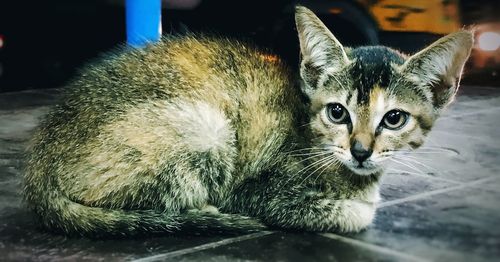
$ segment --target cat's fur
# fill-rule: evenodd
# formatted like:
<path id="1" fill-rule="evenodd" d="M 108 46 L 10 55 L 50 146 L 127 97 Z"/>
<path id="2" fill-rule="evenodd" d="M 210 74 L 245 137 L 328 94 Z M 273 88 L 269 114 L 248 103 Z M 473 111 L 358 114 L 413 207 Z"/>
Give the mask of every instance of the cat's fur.
<path id="1" fill-rule="evenodd" d="M 268 226 L 315 231 L 357 231 L 372 223 L 378 198 L 378 182 L 384 161 L 399 149 L 419 147 L 442 109 L 453 97 L 472 44 L 472 33 L 462 31 L 443 38 L 424 50 L 408 58 L 386 47 L 368 47 L 345 49 L 312 12 L 303 7 L 297 7 L 296 18 L 302 57 L 301 69 L 302 88 L 295 88 L 292 76 L 278 59 L 239 42 L 205 37 L 168 37 L 151 46 L 117 54 L 89 67 L 80 77 L 69 85 L 64 99 L 44 120 L 34 140 L 26 170 L 24 192 L 26 203 L 38 216 L 45 227 L 66 233 L 96 237 L 176 232 L 180 231 L 236 233 L 260 230 Z M 408 122 L 398 130 L 388 130 L 381 125 L 387 112 L 394 109 L 409 113 Z M 351 121 L 336 124 L 329 120 L 328 108 L 335 103 L 344 106 Z"/>

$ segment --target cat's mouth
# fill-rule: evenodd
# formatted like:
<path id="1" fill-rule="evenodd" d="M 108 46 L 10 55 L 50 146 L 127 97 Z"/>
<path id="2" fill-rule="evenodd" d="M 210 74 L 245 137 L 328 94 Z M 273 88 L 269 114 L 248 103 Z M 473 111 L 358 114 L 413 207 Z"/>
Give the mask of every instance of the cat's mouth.
<path id="1" fill-rule="evenodd" d="M 347 162 L 349 163 L 345 163 L 348 168 L 356 174 L 365 176 L 366 175 L 371 175 L 377 173 L 381 171 L 381 166 L 369 160 L 361 162 L 361 163 L 356 160 L 352 159 Z"/>
<path id="2" fill-rule="evenodd" d="M 354 173 L 361 176 L 366 176 L 382 172 L 383 166 L 378 161 L 374 161 L 372 157 L 368 158 L 361 162 L 360 162 L 352 156 L 348 156 L 344 153 L 336 153 L 335 154 L 338 160 L 346 167 Z"/>

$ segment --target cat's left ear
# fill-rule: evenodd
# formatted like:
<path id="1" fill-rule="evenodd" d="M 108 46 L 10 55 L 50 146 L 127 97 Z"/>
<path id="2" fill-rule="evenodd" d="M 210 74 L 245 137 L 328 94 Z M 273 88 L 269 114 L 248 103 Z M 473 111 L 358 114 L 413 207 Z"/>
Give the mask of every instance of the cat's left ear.
<path id="1" fill-rule="evenodd" d="M 467 31 L 459 31 L 459 32 L 451 34 L 440 39 L 428 47 L 409 58 L 401 67 L 403 74 L 409 81 L 423 89 L 432 99 L 435 108 L 439 110 L 452 101 L 459 85 L 460 79 L 464 65 L 470 54 L 473 43 L 473 32 Z"/>

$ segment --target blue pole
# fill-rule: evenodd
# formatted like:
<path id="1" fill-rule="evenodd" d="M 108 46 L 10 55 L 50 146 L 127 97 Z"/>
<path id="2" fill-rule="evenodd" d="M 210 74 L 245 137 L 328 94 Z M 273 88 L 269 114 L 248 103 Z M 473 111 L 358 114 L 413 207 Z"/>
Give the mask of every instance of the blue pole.
<path id="1" fill-rule="evenodd" d="M 161 0 L 126 0 L 126 20 L 127 42 L 130 45 L 136 47 L 143 47 L 148 43 L 158 41 L 161 35 Z"/>

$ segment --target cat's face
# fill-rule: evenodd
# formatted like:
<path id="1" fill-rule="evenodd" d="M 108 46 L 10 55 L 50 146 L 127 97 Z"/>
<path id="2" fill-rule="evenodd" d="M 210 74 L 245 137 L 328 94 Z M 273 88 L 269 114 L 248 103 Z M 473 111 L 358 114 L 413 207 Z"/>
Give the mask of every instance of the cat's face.
<path id="1" fill-rule="evenodd" d="M 383 165 L 395 152 L 419 147 L 424 141 L 424 137 L 428 133 L 442 108 L 452 100 L 457 88 L 464 63 L 469 55 L 472 44 L 472 33 L 465 31 L 459 32 L 443 38 L 424 50 L 411 57 L 406 57 L 391 49 L 384 47 L 363 47 L 346 51 L 330 32 L 312 12 L 303 7 L 297 7 L 296 19 L 301 47 L 302 61 L 300 71 L 303 82 L 303 90 L 310 99 L 311 109 L 311 129 L 314 135 L 314 146 L 331 153 L 345 166 L 360 175 L 368 175 L 381 171 Z"/>
<path id="2" fill-rule="evenodd" d="M 380 171 L 382 165 L 396 150 L 419 147 L 423 142 L 424 137 L 430 129 L 436 116 L 432 102 L 414 89 L 406 87 L 402 75 L 388 63 L 379 63 L 379 57 L 386 57 L 395 64 L 401 64 L 405 59 L 395 52 L 378 46 L 377 48 L 365 48 L 351 51 L 350 56 L 354 62 L 342 71 L 331 75 L 331 79 L 324 82 L 311 99 L 312 118 L 310 126 L 315 136 L 315 146 L 329 150 L 347 167 L 359 174 L 369 174 Z M 370 58 L 360 57 L 358 53 L 371 52 Z"/>

